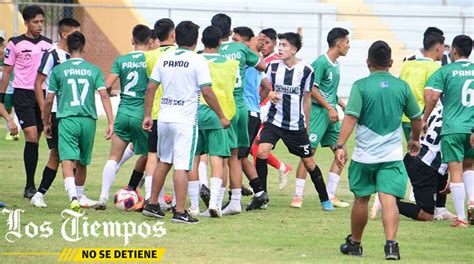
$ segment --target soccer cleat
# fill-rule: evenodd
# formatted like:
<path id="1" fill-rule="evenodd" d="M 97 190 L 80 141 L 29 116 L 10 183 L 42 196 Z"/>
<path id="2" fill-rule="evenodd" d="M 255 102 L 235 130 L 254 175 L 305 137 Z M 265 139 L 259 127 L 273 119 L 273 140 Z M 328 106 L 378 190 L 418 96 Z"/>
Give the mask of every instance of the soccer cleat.
<path id="1" fill-rule="evenodd" d="M 200 214 L 200 216 L 209 217 L 211 217 L 211 215 L 209 211 L 209 209 L 207 209 L 207 210 Z"/>
<path id="2" fill-rule="evenodd" d="M 346 238 L 346 242 L 345 243 L 340 245 L 340 252 L 346 255 L 362 257 L 363 251 L 363 249 L 360 243 L 354 243 L 352 240 L 352 235 L 348 235 Z"/>
<path id="3" fill-rule="evenodd" d="M 199 215 L 200 213 L 199 208 L 189 208 L 185 210 L 192 216 L 195 217 Z"/>
<path id="4" fill-rule="evenodd" d="M 172 222 L 177 223 L 191 224 L 195 224 L 199 223 L 199 221 L 198 219 L 193 217 L 189 214 L 187 210 L 183 211 L 185 212 L 179 213 L 174 213 L 172 218 Z"/>
<path id="5" fill-rule="evenodd" d="M 208 210 L 209 215 L 214 218 L 218 218 L 222 216 L 222 212 L 221 211 L 218 207 L 219 206 L 213 205 L 211 204 Z"/>
<path id="6" fill-rule="evenodd" d="M 12 135 L 8 132 L 7 133 L 5 137 L 5 140 L 8 141 L 13 141 L 14 139 Z"/>
<path id="7" fill-rule="evenodd" d="M 201 199 L 205 204 L 207 209 L 209 206 L 210 194 L 210 190 L 206 185 L 202 184 L 200 190 L 199 194 Z"/>
<path id="8" fill-rule="evenodd" d="M 434 219 L 439 221 L 444 220 L 453 220 L 457 217 L 446 209 L 444 207 L 443 209 L 435 208 Z"/>
<path id="9" fill-rule="evenodd" d="M 253 191 L 249 188 L 244 186 L 243 184 L 241 187 L 241 192 L 242 196 L 249 196 L 253 195 Z"/>
<path id="10" fill-rule="evenodd" d="M 334 207 L 343 208 L 349 207 L 351 205 L 348 202 L 342 201 L 337 198 L 338 197 L 334 197 L 331 199 L 331 203 L 332 203 Z"/>
<path id="11" fill-rule="evenodd" d="M 70 204 L 69 209 L 75 211 L 75 212 L 79 212 L 80 210 L 80 204 L 76 197 L 73 197 L 73 198 Z"/>
<path id="12" fill-rule="evenodd" d="M 29 187 L 25 187 L 23 196 L 25 197 L 23 198 L 26 198 L 30 199 L 35 195 L 37 191 L 35 187 L 33 186 Z"/>
<path id="13" fill-rule="evenodd" d="M 45 204 L 43 197 L 44 198 L 42 193 L 38 192 L 31 198 L 30 203 L 31 205 L 38 208 L 46 208 L 47 206 L 46 202 Z"/>
<path id="14" fill-rule="evenodd" d="M 152 204 L 146 203 L 144 209 L 143 207 L 142 215 L 161 219 L 165 217 L 165 214 L 161 209 L 159 205 L 160 204 Z"/>
<path id="15" fill-rule="evenodd" d="M 103 198 L 100 198 L 98 202 L 94 205 L 95 210 L 106 210 L 107 200 Z"/>
<path id="16" fill-rule="evenodd" d="M 303 198 L 298 196 L 294 196 L 290 205 L 291 208 L 300 208 L 302 207 L 303 199 Z"/>
<path id="17" fill-rule="evenodd" d="M 262 192 L 260 196 L 258 196 L 258 197 L 254 195 L 250 204 L 246 207 L 246 211 L 249 211 L 259 209 L 264 205 L 268 203 L 269 201 L 268 194 L 267 196 L 266 192 Z"/>
<path id="18" fill-rule="evenodd" d="M 5 203 L 1 202 L 0 203 L 0 208 L 1 208 L 5 207 Z"/>
<path id="19" fill-rule="evenodd" d="M 234 202 L 230 201 L 226 208 L 222 210 L 222 215 L 229 215 L 238 214 L 242 212 L 242 206 L 240 203 L 240 201 L 236 201 Z"/>
<path id="20" fill-rule="evenodd" d="M 328 201 L 321 202 L 321 204 L 323 211 L 334 211 L 335 209 L 333 205 L 330 200 L 326 200 Z"/>
<path id="21" fill-rule="evenodd" d="M 384 247 L 385 255 L 385 259 L 388 260 L 400 260 L 400 256 L 398 243 L 393 241 L 389 242 L 387 240 L 387 242 Z"/>
<path id="22" fill-rule="evenodd" d="M 450 226 L 453 227 L 457 228 L 459 227 L 464 228 L 468 227 L 468 222 L 457 218 L 455 219 L 454 219 Z"/>
<path id="23" fill-rule="evenodd" d="M 278 187 L 280 191 L 284 189 L 288 182 L 288 175 L 292 170 L 292 168 L 290 164 L 285 164 L 285 169 L 282 171 L 279 170 L 279 185 Z"/>
<path id="24" fill-rule="evenodd" d="M 98 202 L 99 201 L 92 200 L 86 197 L 86 195 L 82 195 L 79 201 L 81 208 L 91 208 L 95 207 L 95 206 Z"/>
<path id="25" fill-rule="evenodd" d="M 468 221 L 470 225 L 474 225 L 474 202 L 470 202 L 468 205 L 467 212 L 468 217 Z"/>

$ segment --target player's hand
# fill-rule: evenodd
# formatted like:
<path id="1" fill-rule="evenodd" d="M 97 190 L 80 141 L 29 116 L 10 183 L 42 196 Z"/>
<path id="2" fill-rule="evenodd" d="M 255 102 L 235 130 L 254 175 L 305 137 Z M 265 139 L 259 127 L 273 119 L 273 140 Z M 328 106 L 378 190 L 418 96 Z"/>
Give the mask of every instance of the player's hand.
<path id="1" fill-rule="evenodd" d="M 230 127 L 230 121 L 225 117 L 224 117 L 220 118 L 220 120 L 221 124 L 224 129 Z"/>
<path id="2" fill-rule="evenodd" d="M 332 123 L 336 123 L 338 121 L 339 117 L 337 111 L 333 108 L 332 108 L 328 111 L 330 122 Z"/>
<path id="3" fill-rule="evenodd" d="M 52 131 L 51 124 L 44 124 L 43 127 L 43 132 L 45 136 L 47 139 L 51 139 L 52 137 Z"/>
<path id="4" fill-rule="evenodd" d="M 418 155 L 420 148 L 420 143 L 417 139 L 417 141 L 410 139 L 407 146 L 408 151 L 411 156 L 415 156 Z"/>
<path id="5" fill-rule="evenodd" d="M 111 124 L 106 128 L 104 137 L 106 140 L 110 140 L 112 136 L 114 128 L 114 126 L 115 125 Z"/>
<path id="6" fill-rule="evenodd" d="M 144 117 L 143 123 L 142 124 L 142 128 L 146 131 L 151 132 L 152 130 L 153 125 L 153 121 L 152 121 L 151 117 Z"/>
<path id="7" fill-rule="evenodd" d="M 277 103 L 281 100 L 281 98 L 279 94 L 273 91 L 271 91 L 268 93 L 268 97 L 271 102 L 276 104 Z"/>
<path id="8" fill-rule="evenodd" d="M 10 135 L 14 136 L 18 134 L 18 128 L 13 119 L 11 117 L 7 122 L 8 126 L 10 129 Z"/>
<path id="9" fill-rule="evenodd" d="M 343 168 L 347 160 L 347 152 L 345 148 L 345 147 L 341 149 L 337 149 L 335 152 L 336 163 L 339 168 Z"/>
<path id="10" fill-rule="evenodd" d="M 450 183 L 449 180 L 446 184 L 444 189 L 440 191 L 439 192 L 439 193 L 443 194 L 447 194 L 446 195 L 450 193 L 451 193 L 450 188 Z"/>

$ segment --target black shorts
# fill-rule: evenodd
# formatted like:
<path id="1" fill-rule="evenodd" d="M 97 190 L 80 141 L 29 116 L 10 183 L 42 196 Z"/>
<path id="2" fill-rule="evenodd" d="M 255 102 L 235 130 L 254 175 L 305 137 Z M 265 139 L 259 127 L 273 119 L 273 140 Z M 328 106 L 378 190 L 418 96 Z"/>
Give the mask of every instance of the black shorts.
<path id="1" fill-rule="evenodd" d="M 43 127 L 41 116 L 41 112 L 38 104 L 36 98 L 34 90 L 30 90 L 15 88 L 12 99 L 14 108 L 20 124 L 22 129 L 32 126 L 36 126 L 39 133 L 42 131 Z"/>
<path id="2" fill-rule="evenodd" d="M 152 130 L 148 135 L 148 152 L 155 153 L 157 153 L 157 141 L 158 137 L 157 132 L 157 120 L 153 120 L 153 123 Z"/>
<path id="3" fill-rule="evenodd" d="M 430 214 L 434 214 L 435 204 L 435 196 L 438 190 L 438 181 L 441 175 L 439 173 L 419 159 L 407 154 L 404 158 L 404 163 L 413 188 L 416 204 L 422 208 L 426 212 Z"/>
<path id="4" fill-rule="evenodd" d="M 46 138 L 49 149 L 57 149 L 58 147 L 58 121 L 56 118 L 56 113 L 51 113 L 51 137 L 50 139 Z"/>
<path id="5" fill-rule="evenodd" d="M 260 116 L 257 112 L 252 114 L 249 110 L 249 116 L 248 129 L 250 146 L 251 146 L 258 133 L 260 127 L 261 121 L 259 117 Z M 249 156 L 250 152 L 250 147 L 239 147 L 238 150 L 238 157 L 239 159 L 246 158 Z"/>
<path id="6" fill-rule="evenodd" d="M 272 124 L 267 122 L 264 126 L 260 133 L 260 137 L 259 144 L 266 143 L 272 144 L 274 148 L 276 144 L 281 138 L 288 149 L 289 152 L 299 157 L 304 158 L 311 157 L 312 153 L 309 138 L 306 129 L 294 131 L 280 128 Z"/>

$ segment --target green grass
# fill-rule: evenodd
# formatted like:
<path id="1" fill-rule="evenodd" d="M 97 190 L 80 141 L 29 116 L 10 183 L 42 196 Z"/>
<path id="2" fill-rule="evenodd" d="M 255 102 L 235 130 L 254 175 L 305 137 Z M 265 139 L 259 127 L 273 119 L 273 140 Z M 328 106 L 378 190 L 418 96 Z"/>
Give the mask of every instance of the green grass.
<path id="1" fill-rule="evenodd" d="M 360 259 L 344 256 L 339 253 L 339 246 L 350 231 L 350 209 L 339 209 L 334 212 L 322 212 L 312 182 L 308 179 L 305 190 L 303 209 L 288 208 L 294 191 L 294 172 L 291 176 L 288 186 L 282 191 L 277 190 L 278 179 L 276 171 L 270 168 L 268 185 L 271 202 L 267 210 L 258 211 L 215 219 L 200 218 L 201 223 L 193 226 L 173 224 L 167 214 L 164 226 L 168 232 L 164 237 L 143 239 L 132 237 L 128 247 L 162 247 L 167 249 L 163 262 L 218 263 L 256 262 L 263 263 L 286 262 L 371 262 L 382 262 L 384 257 L 383 249 L 384 241 L 383 227 L 380 220 L 369 220 L 363 239 L 364 257 Z M 6 203 L 8 209 L 23 208 L 25 211 L 21 218 L 22 231 L 27 223 L 33 222 L 39 225 L 45 221 L 51 221 L 55 233 L 47 239 L 22 237 L 14 243 L 8 243 L 4 238 L 7 231 L 7 215 L 0 215 L 0 253 L 11 252 L 59 252 L 66 247 L 123 247 L 123 241 L 119 238 L 87 238 L 75 243 L 68 242 L 63 239 L 60 232 L 62 221 L 60 212 L 69 205 L 60 172 L 45 198 L 49 207 L 45 209 L 32 208 L 22 194 L 25 180 L 22 157 L 24 141 L 14 142 L 4 140 L 4 129 L 0 127 L 0 200 Z M 402 261 L 411 263 L 472 262 L 474 254 L 474 228 L 454 229 L 449 227 L 449 222 L 424 223 L 401 217 L 398 238 L 401 249 Z M 88 171 L 86 193 L 91 198 L 97 199 L 100 192 L 102 176 L 102 169 L 108 157 L 110 142 L 103 139 L 104 122 L 100 121 L 98 127 L 92 163 Z M 138 224 L 145 221 L 151 225 L 155 222 L 137 213 L 124 213 L 116 210 L 109 201 L 109 209 L 105 211 L 85 210 L 89 222 L 115 220 L 120 222 L 133 221 Z M 50 263 L 58 261 L 56 255 L 29 256 L 11 256 L 1 255 L 1 263 Z M 332 153 L 327 149 L 322 149 L 316 154 L 316 159 L 324 174 L 326 175 L 333 158 Z M 117 190 L 127 183 L 134 163 L 132 159 L 120 171 L 112 190 Z M 47 161 L 48 150 L 42 137 L 36 179 L 36 186 L 40 183 L 42 170 Z M 347 170 L 345 168 L 338 189 L 338 196 L 345 200 L 352 200 L 352 194 L 348 191 Z M 282 142 L 274 150 L 278 157 L 296 167 L 297 158 L 288 153 Z M 251 198 L 245 197 L 243 202 L 247 203 Z"/>

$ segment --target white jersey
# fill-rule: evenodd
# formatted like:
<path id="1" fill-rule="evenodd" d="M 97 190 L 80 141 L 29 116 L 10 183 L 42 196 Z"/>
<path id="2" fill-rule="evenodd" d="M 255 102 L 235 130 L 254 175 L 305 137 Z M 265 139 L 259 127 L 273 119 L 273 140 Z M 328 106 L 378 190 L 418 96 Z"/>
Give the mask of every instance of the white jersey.
<path id="1" fill-rule="evenodd" d="M 161 99 L 159 114 L 159 122 L 197 124 L 197 117 L 199 105 L 200 89 L 206 86 L 211 86 L 211 78 L 207 60 L 201 55 L 186 49 L 179 48 L 165 53 L 157 62 L 154 67 L 150 76 L 150 81 L 160 84 L 161 82 L 163 89 L 163 93 Z"/>

